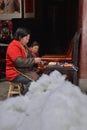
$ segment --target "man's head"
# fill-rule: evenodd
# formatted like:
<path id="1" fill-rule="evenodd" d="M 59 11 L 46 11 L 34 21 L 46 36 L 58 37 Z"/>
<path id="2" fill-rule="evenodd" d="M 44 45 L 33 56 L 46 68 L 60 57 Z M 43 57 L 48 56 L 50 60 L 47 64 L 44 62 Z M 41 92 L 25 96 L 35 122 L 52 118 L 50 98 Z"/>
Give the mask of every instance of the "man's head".
<path id="1" fill-rule="evenodd" d="M 38 53 L 39 49 L 39 43 L 36 41 L 34 41 L 31 45 L 31 51 L 34 53 Z"/>

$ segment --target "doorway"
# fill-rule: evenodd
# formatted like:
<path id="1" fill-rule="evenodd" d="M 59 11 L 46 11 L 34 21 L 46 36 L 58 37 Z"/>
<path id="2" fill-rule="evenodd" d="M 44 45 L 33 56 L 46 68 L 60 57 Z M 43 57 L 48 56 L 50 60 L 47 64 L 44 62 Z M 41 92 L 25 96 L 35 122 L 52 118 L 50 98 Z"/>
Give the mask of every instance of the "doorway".
<path id="1" fill-rule="evenodd" d="M 42 52 L 44 54 L 63 54 L 67 47 L 75 32 L 77 31 L 78 27 L 78 10 L 79 0 L 74 0 L 76 1 L 72 0 L 42 0 L 42 16 L 43 28 L 44 34 Z"/>

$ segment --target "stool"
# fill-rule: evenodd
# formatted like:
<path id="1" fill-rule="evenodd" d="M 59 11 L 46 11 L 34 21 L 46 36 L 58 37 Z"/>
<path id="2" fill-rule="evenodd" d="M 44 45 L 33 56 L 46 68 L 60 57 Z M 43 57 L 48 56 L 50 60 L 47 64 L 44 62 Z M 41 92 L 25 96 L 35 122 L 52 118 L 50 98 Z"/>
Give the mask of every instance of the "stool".
<path id="1" fill-rule="evenodd" d="M 19 83 L 9 82 L 10 86 L 9 85 L 8 97 L 11 97 L 15 95 L 21 95 L 22 92 L 24 88 L 23 84 Z"/>

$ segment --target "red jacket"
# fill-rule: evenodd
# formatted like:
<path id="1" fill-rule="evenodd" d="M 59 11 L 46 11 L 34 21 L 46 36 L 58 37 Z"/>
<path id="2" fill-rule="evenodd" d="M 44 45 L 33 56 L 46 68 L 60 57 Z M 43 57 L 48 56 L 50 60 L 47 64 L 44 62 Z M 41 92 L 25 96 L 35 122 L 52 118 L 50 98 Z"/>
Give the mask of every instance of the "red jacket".
<path id="1" fill-rule="evenodd" d="M 17 72 L 16 71 L 14 68 L 15 66 L 14 62 L 17 58 L 21 56 L 22 58 L 26 59 L 26 55 L 23 48 L 22 47 L 22 46 L 19 41 L 15 40 L 13 40 L 9 45 L 7 49 L 6 56 L 6 76 L 7 80 L 11 81 L 12 80 L 17 76 L 20 74 Z"/>

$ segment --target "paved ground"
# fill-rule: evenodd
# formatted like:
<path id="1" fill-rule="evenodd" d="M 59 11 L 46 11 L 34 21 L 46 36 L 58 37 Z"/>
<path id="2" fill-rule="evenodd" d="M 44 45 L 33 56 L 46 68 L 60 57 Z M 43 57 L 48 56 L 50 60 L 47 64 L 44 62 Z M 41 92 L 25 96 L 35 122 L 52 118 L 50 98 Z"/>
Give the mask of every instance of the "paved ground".
<path id="1" fill-rule="evenodd" d="M 7 80 L 6 82 L 5 78 L 4 80 L 0 79 L 0 101 L 2 101 L 6 99 L 7 99 L 8 92 L 9 88 L 9 84 Z M 87 91 L 86 92 L 84 88 L 84 92 L 82 89 L 83 92 L 87 94 Z M 83 87 L 85 83 L 83 83 L 82 85 Z M 87 90 L 87 86 L 86 89 Z"/>
<path id="2" fill-rule="evenodd" d="M 0 81 L 0 100 L 4 100 L 8 97 L 7 96 L 9 88 L 9 83 L 6 81 Z"/>

